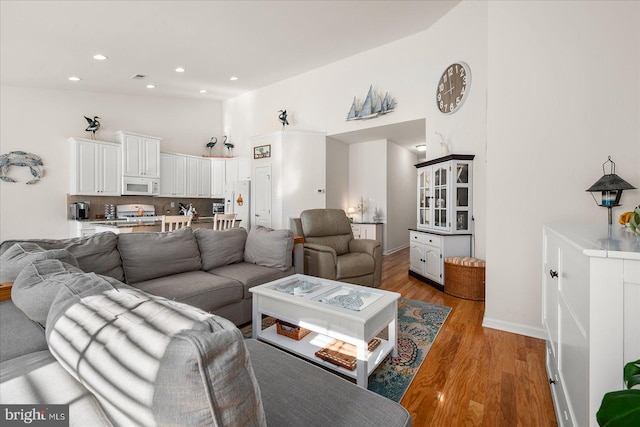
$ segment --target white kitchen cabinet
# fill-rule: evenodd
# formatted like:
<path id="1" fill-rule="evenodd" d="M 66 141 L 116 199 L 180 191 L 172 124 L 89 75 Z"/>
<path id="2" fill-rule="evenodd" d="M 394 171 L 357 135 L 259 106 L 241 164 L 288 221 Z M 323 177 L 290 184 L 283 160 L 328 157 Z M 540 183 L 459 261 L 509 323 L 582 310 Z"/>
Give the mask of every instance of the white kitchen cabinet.
<path id="1" fill-rule="evenodd" d="M 471 244 L 471 235 L 448 235 L 431 233 L 414 230 L 410 230 L 410 261 L 409 274 L 422 280 L 427 281 L 435 287 L 444 291 L 444 259 L 447 257 L 458 256 L 470 256 Z"/>
<path id="2" fill-rule="evenodd" d="M 226 161 L 223 159 L 211 159 L 211 198 L 224 198 L 225 183 L 225 179 Z"/>
<path id="3" fill-rule="evenodd" d="M 572 426 L 598 426 L 595 415 L 606 392 L 623 389 L 623 365 L 640 358 L 640 312 L 636 309 L 640 304 L 640 238 L 617 226 L 567 224 L 544 226 L 543 233 L 542 298 L 543 304 L 542 321 L 547 341 L 546 365 L 558 423 L 561 427 Z"/>
<path id="4" fill-rule="evenodd" d="M 73 238 L 74 237 L 86 237 L 92 235 L 96 233 L 96 226 L 93 222 L 74 220 L 68 220 L 69 230 L 69 237 Z"/>
<path id="5" fill-rule="evenodd" d="M 69 138 L 70 163 L 70 185 L 69 194 L 76 195 L 120 196 L 121 192 L 121 146 L 113 143 L 77 138 Z"/>
<path id="6" fill-rule="evenodd" d="M 417 228 L 423 230 L 457 234 L 472 233 L 473 224 L 472 217 L 472 183 L 473 155 L 451 155 L 414 165 L 417 169 L 417 189 L 418 193 Z"/>
<path id="7" fill-rule="evenodd" d="M 122 131 L 117 131 L 116 136 L 117 141 L 122 145 L 122 161 L 123 175 L 135 177 L 154 178 L 160 178 L 160 142 L 162 138 Z"/>
<path id="8" fill-rule="evenodd" d="M 247 158 L 227 158 L 225 164 L 225 182 L 229 183 L 246 180 L 251 180 L 251 159 Z"/>
<path id="9" fill-rule="evenodd" d="M 178 196 L 187 197 L 187 159 L 184 155 L 165 153 L 161 153 L 160 158 L 160 192 L 159 196 L 167 197 Z"/>
<path id="10" fill-rule="evenodd" d="M 351 223 L 352 232 L 355 239 L 368 239 L 377 240 L 382 242 L 383 236 L 382 227 L 382 223 Z"/>
<path id="11" fill-rule="evenodd" d="M 187 196 L 195 198 L 211 198 L 211 161 L 206 158 L 187 156 Z"/>

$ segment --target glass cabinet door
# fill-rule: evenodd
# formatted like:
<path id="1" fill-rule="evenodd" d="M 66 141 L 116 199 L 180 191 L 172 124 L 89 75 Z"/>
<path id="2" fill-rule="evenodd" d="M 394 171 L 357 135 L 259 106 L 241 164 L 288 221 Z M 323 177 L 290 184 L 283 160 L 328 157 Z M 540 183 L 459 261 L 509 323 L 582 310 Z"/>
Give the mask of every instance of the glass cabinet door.
<path id="1" fill-rule="evenodd" d="M 418 177 L 419 204 L 418 209 L 418 226 L 426 227 L 430 227 L 431 221 L 431 212 L 432 208 L 431 197 L 431 167 L 427 167 L 419 170 Z"/>
<path id="2" fill-rule="evenodd" d="M 461 162 L 457 162 L 454 164 L 455 168 L 456 191 L 455 192 L 455 229 L 458 231 L 470 231 L 471 225 L 471 210 L 470 195 L 471 169 L 469 163 Z"/>
<path id="3" fill-rule="evenodd" d="M 435 166 L 434 175 L 433 195 L 434 207 L 434 228 L 443 229 L 448 229 L 451 227 L 448 223 L 447 212 L 448 208 L 447 204 L 448 180 L 448 165 L 446 164 Z"/>

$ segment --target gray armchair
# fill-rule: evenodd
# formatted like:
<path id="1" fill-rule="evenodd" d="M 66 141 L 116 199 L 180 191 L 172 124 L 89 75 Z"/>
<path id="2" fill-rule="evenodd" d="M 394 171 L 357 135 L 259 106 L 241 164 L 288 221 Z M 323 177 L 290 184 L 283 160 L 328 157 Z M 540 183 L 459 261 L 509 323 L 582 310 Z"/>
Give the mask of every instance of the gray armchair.
<path id="1" fill-rule="evenodd" d="M 349 221 L 344 211 L 339 209 L 314 209 L 302 211 L 299 219 L 293 219 L 291 224 L 294 234 L 304 236 L 304 274 L 361 285 L 379 288 L 381 282 L 382 249 L 379 241 L 367 239 L 354 239 Z"/>

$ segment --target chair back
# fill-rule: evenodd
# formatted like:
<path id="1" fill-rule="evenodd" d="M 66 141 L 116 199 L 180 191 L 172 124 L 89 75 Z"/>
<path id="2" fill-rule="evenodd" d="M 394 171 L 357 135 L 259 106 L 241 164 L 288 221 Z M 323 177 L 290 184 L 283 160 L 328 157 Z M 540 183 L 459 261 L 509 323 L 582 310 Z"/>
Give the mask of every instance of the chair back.
<path id="1" fill-rule="evenodd" d="M 164 215 L 162 218 L 161 232 L 169 231 L 173 231 L 181 228 L 191 226 L 192 216 L 190 215 L 180 215 L 170 216 Z"/>
<path id="2" fill-rule="evenodd" d="M 343 209 L 312 209 L 303 211 L 300 216 L 303 235 L 306 243 L 315 243 L 325 245 L 331 247 L 335 250 L 337 255 L 341 255 L 349 252 L 349 242 L 353 239 L 353 235 L 350 222 Z"/>
<path id="3" fill-rule="evenodd" d="M 237 214 L 215 214 L 214 217 L 213 230 L 223 230 L 235 227 L 235 223 Z"/>

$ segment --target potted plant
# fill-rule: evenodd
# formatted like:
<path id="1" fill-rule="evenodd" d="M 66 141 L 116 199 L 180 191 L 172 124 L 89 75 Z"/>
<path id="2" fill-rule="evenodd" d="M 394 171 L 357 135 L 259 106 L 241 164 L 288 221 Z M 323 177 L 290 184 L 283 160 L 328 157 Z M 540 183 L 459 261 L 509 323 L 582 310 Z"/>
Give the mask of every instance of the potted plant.
<path id="1" fill-rule="evenodd" d="M 600 427 L 635 427 L 640 426 L 640 389 L 632 389 L 635 385 L 640 385 L 640 359 L 625 365 L 624 370 L 624 379 L 627 389 L 623 390 L 610 392 L 605 394 L 600 407 L 596 414 L 596 418 Z"/>

